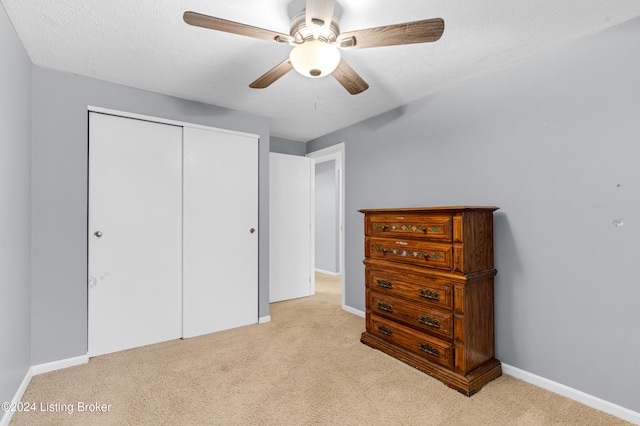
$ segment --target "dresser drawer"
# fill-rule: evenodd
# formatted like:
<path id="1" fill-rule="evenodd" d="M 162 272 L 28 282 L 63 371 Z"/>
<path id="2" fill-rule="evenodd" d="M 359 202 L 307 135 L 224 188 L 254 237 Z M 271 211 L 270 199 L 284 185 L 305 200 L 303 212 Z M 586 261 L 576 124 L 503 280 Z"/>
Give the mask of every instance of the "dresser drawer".
<path id="1" fill-rule="evenodd" d="M 382 316 L 402 322 L 414 328 L 418 329 L 450 339 L 453 339 L 453 315 L 451 311 L 445 311 L 428 307 L 423 304 L 408 301 L 403 299 L 381 294 L 371 291 L 367 291 L 368 295 L 368 306 L 371 313 Z"/>
<path id="2" fill-rule="evenodd" d="M 417 238 L 437 241 L 452 242 L 453 228 L 453 220 L 451 215 L 435 215 L 413 214 L 409 213 L 400 215 L 395 214 L 373 214 L 366 217 L 365 228 L 365 234 L 373 236 L 377 236 L 405 238 Z"/>
<path id="3" fill-rule="evenodd" d="M 406 298 L 434 307 L 446 309 L 453 309 L 453 286 L 448 281 L 443 279 L 411 274 L 397 274 L 390 271 L 382 271 L 367 267 L 365 272 L 366 280 L 366 284 L 368 288 L 379 293 Z"/>
<path id="4" fill-rule="evenodd" d="M 374 259 L 381 259 L 396 262 L 400 262 L 425 267 L 447 270 L 451 270 L 453 266 L 453 248 L 451 244 L 437 243 L 419 240 L 369 237 L 365 237 L 365 256 Z"/>
<path id="5" fill-rule="evenodd" d="M 449 368 L 453 368 L 454 353 L 454 349 L 452 344 L 429 335 L 412 329 L 375 315 L 371 314 L 369 317 L 369 325 L 368 330 L 374 335 L 392 343 L 406 350 L 422 356 L 424 358 Z"/>

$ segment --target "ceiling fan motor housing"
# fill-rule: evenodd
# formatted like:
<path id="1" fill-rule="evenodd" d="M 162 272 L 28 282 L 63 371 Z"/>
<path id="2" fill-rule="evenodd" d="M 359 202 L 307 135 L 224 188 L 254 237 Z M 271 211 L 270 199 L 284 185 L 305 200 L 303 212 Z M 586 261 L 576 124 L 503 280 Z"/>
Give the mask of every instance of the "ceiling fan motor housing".
<path id="1" fill-rule="evenodd" d="M 303 11 L 294 17 L 291 22 L 290 30 L 290 34 L 294 39 L 295 43 L 298 44 L 314 39 L 314 28 L 309 28 L 306 23 L 306 13 Z M 340 33 L 339 26 L 336 18 L 332 17 L 331 23 L 325 26 L 325 24 L 322 20 L 316 19 L 312 20 L 313 24 L 323 28 L 322 32 L 319 33 L 317 39 L 329 43 L 334 43 Z"/>

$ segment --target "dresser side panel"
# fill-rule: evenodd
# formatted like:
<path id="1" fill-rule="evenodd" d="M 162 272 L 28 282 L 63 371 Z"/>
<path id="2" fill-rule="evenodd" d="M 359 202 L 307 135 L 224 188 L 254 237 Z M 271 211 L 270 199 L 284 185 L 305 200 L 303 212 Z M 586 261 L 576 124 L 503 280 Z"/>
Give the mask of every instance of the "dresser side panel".
<path id="1" fill-rule="evenodd" d="M 463 263 L 463 272 L 467 274 L 478 271 L 490 269 L 494 268 L 493 225 L 493 212 L 483 211 L 465 211 L 462 217 L 463 227 L 462 234 L 462 238 L 464 246 L 463 253 L 464 258 Z"/>
<path id="2" fill-rule="evenodd" d="M 492 276 L 479 279 L 470 279 L 465 286 L 465 313 L 464 317 L 465 323 L 464 337 L 465 355 L 465 368 L 467 373 L 473 370 L 486 362 L 491 360 L 495 357 L 494 332 L 494 280 Z"/>

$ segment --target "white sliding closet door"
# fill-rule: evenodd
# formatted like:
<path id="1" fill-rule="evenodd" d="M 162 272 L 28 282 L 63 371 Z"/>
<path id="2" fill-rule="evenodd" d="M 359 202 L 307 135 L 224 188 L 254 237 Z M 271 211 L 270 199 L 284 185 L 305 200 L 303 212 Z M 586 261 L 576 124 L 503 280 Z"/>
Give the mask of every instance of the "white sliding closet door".
<path id="1" fill-rule="evenodd" d="M 258 322 L 258 139 L 250 136 L 184 127 L 184 165 L 183 288 L 183 337 L 190 337 Z"/>
<path id="2" fill-rule="evenodd" d="M 89 273 L 88 296 L 88 352 L 90 357 L 181 337 L 182 295 L 182 162 L 181 151 L 182 131 L 181 127 L 91 112 L 89 122 L 89 250 L 88 269 Z"/>

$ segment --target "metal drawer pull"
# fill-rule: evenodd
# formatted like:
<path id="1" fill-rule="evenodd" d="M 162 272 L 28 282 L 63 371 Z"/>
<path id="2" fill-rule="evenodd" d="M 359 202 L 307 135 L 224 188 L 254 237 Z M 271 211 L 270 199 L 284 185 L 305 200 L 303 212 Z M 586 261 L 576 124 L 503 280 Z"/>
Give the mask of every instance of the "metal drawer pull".
<path id="1" fill-rule="evenodd" d="M 390 289 L 392 288 L 392 282 L 384 280 L 377 280 L 376 283 L 379 287 Z"/>
<path id="2" fill-rule="evenodd" d="M 429 299 L 438 301 L 440 300 L 440 296 L 438 292 L 436 292 L 429 290 L 423 289 L 419 289 L 419 296 Z"/>
<path id="3" fill-rule="evenodd" d="M 435 356 L 439 356 L 440 354 L 438 349 L 428 344 L 424 343 L 419 343 L 419 349 L 431 355 Z"/>
<path id="4" fill-rule="evenodd" d="M 436 328 L 440 328 L 440 321 L 434 318 L 427 316 L 423 315 L 419 315 L 418 320 L 420 323 Z"/>
<path id="5" fill-rule="evenodd" d="M 389 312 L 393 312 L 393 306 L 383 301 L 378 301 L 377 303 L 377 307 L 382 310 L 385 311 Z"/>
<path id="6" fill-rule="evenodd" d="M 383 325 L 378 325 L 378 331 L 388 336 L 392 336 L 392 331 Z"/>

